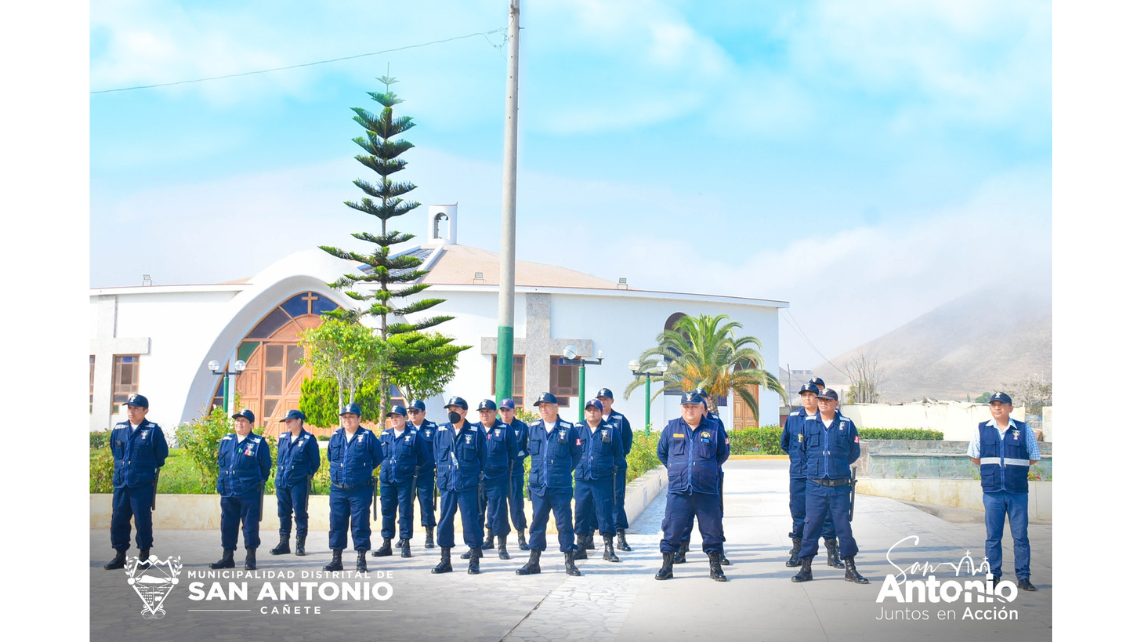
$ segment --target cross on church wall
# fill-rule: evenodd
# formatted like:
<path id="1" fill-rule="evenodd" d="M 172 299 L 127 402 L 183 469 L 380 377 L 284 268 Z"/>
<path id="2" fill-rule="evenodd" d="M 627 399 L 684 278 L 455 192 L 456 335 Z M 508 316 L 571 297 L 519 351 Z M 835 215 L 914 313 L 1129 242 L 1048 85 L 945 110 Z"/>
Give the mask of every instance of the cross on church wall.
<path id="1" fill-rule="evenodd" d="M 526 324 L 526 337 L 515 336 L 513 354 L 524 356 L 524 392 L 525 406 L 529 404 L 542 393 L 549 391 L 551 372 L 551 356 L 560 356 L 566 346 L 570 345 L 574 347 L 578 354 L 589 356 L 594 354 L 593 340 L 587 339 L 551 338 L 551 295 L 544 293 L 525 293 Z M 481 337 L 481 355 L 497 355 L 497 337 Z"/>
<path id="2" fill-rule="evenodd" d="M 90 430 L 105 430 L 110 428 L 112 419 L 111 410 L 113 395 L 113 365 L 115 355 L 137 355 L 150 354 L 150 337 L 128 338 L 117 337 L 117 315 L 118 297 L 114 295 L 102 295 L 97 298 L 96 312 L 96 337 L 91 341 L 90 354 L 95 356 L 94 386 L 90 424 Z"/>

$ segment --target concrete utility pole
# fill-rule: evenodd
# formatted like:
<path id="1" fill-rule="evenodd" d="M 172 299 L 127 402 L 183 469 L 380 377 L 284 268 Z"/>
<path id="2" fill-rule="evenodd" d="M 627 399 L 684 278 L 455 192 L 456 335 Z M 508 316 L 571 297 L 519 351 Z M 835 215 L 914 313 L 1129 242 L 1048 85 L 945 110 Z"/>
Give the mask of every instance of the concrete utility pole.
<path id="1" fill-rule="evenodd" d="M 513 389 L 514 345 L 515 269 L 517 148 L 518 132 L 518 92 L 520 0 L 510 0 L 508 35 L 508 53 L 503 172 L 501 250 L 497 344 L 496 391 L 497 400 L 511 398 Z"/>

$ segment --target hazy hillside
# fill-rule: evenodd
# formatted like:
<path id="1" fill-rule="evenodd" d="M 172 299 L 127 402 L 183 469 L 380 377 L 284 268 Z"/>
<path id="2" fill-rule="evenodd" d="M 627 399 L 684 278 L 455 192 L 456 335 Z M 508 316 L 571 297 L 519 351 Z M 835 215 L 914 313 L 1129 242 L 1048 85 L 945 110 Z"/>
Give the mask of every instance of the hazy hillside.
<path id="1" fill-rule="evenodd" d="M 1008 291 L 978 290 L 951 301 L 864 345 L 831 359 L 840 369 L 862 349 L 868 358 L 877 358 L 882 375 L 882 400 L 892 402 L 911 401 L 925 396 L 942 399 L 963 400 L 966 394 L 976 395 L 1032 374 L 1050 374 L 1052 352 L 1051 335 L 1052 329 L 1050 292 L 1046 287 L 1030 290 L 1012 288 Z M 828 363 L 822 363 L 813 370 L 827 381 L 848 380 Z"/>

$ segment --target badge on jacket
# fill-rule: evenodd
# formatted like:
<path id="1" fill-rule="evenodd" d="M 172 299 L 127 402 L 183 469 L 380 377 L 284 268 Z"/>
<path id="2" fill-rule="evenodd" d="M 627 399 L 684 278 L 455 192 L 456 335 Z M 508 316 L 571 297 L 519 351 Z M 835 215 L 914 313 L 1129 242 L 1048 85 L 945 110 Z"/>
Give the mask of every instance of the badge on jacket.
<path id="1" fill-rule="evenodd" d="M 799 443 L 803 442 L 803 435 L 802 433 L 798 433 L 797 438 L 798 436 L 798 441 Z"/>

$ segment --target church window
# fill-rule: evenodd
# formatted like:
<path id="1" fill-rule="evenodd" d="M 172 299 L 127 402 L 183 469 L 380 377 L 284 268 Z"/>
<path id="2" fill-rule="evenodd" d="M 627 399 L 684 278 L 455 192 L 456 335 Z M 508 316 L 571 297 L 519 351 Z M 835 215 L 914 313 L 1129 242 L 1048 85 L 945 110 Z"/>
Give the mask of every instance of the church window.
<path id="1" fill-rule="evenodd" d="M 114 357 L 113 374 L 113 385 L 112 414 L 118 414 L 120 405 L 125 403 L 130 395 L 138 392 L 139 374 L 139 355 L 118 355 Z"/>
<path id="2" fill-rule="evenodd" d="M 512 399 L 518 405 L 523 405 L 524 393 L 524 373 L 525 355 L 514 355 L 513 362 L 512 387 Z M 496 389 L 497 355 L 492 355 L 491 395 L 495 395 Z M 496 402 L 503 401 L 497 399 Z"/>
<path id="3" fill-rule="evenodd" d="M 551 356 L 550 391 L 556 396 L 558 405 L 567 408 L 570 404 L 570 397 L 579 397 L 579 391 L 578 366 L 572 365 L 560 365 L 561 356 Z"/>
<path id="4" fill-rule="evenodd" d="M 434 217 L 433 234 L 433 239 L 440 239 L 444 238 L 442 234 L 442 228 L 447 225 L 448 219 L 447 214 L 440 212 Z"/>

